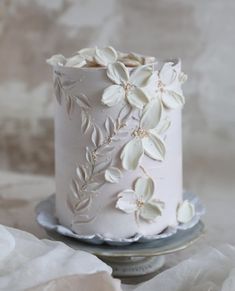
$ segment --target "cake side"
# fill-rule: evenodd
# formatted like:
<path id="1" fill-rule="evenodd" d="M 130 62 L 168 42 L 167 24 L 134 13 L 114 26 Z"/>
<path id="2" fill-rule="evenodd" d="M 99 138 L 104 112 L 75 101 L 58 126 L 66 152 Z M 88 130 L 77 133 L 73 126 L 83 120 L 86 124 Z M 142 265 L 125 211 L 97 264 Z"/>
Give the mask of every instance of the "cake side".
<path id="1" fill-rule="evenodd" d="M 107 67 L 93 68 L 69 68 L 62 66 L 54 66 L 55 86 L 55 91 L 57 98 L 55 120 L 56 183 L 56 211 L 61 224 L 68 226 L 80 234 L 100 234 L 109 238 L 124 238 L 129 237 L 137 233 L 145 235 L 157 234 L 170 225 L 178 224 L 177 213 L 180 209 L 183 219 L 188 219 L 192 214 L 191 206 L 182 203 L 182 156 L 181 133 L 181 108 L 184 101 L 181 95 L 181 86 L 184 76 L 181 72 L 180 62 L 159 63 L 140 65 L 136 68 L 128 68 L 120 62 L 116 62 Z"/>

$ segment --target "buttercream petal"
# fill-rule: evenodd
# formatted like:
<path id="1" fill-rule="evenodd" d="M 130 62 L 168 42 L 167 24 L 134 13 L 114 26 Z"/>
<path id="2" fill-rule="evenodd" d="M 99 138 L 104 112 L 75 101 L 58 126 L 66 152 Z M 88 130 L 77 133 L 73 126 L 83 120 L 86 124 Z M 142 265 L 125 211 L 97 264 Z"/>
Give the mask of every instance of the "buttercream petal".
<path id="1" fill-rule="evenodd" d="M 66 58 L 62 55 L 61 54 L 58 54 L 54 55 L 45 61 L 50 65 L 55 66 L 55 65 L 59 65 L 63 66 L 66 62 Z"/>
<path id="2" fill-rule="evenodd" d="M 137 138 L 134 138 L 125 145 L 121 153 L 120 157 L 122 161 L 122 165 L 124 169 L 129 170 L 135 170 L 138 166 L 141 158 L 144 152 L 144 151 L 141 139 Z"/>
<path id="3" fill-rule="evenodd" d="M 157 204 L 147 203 L 145 203 L 143 207 L 140 210 L 140 217 L 148 221 L 152 221 L 156 219 L 157 217 L 161 216 L 162 212 L 162 211 L 161 207 Z"/>
<path id="4" fill-rule="evenodd" d="M 149 132 L 149 136 L 142 139 L 144 150 L 145 154 L 149 156 L 151 158 L 155 160 L 163 161 L 165 157 L 165 153 L 166 151 L 164 142 L 161 137 L 156 134 L 150 133 Z"/>
<path id="5" fill-rule="evenodd" d="M 149 66 L 139 66 L 131 72 L 130 79 L 130 83 L 138 87 L 145 87 L 148 83 L 152 74 L 152 68 Z"/>
<path id="6" fill-rule="evenodd" d="M 180 107 L 184 105 L 185 101 L 185 100 L 184 96 L 174 91 L 171 91 L 167 90 L 162 93 L 162 101 L 165 106 L 170 109 L 175 109 Z"/>
<path id="7" fill-rule="evenodd" d="M 123 87 L 119 85 L 111 85 L 104 90 L 101 101 L 102 101 L 102 103 L 110 107 L 111 107 L 117 104 L 122 100 L 125 98 L 125 92 Z"/>
<path id="8" fill-rule="evenodd" d="M 74 56 L 69 58 L 68 58 L 66 63 L 65 66 L 68 67 L 75 67 L 80 68 L 84 66 L 85 64 L 86 66 L 86 61 L 83 56 L 77 55 Z"/>
<path id="9" fill-rule="evenodd" d="M 118 194 L 119 199 L 118 200 L 116 204 L 116 208 L 117 208 L 129 214 L 134 212 L 137 210 L 136 195 L 134 191 L 132 190 L 124 190 L 124 191 Z"/>
<path id="10" fill-rule="evenodd" d="M 130 104 L 134 107 L 141 109 L 142 109 L 149 100 L 148 99 L 145 92 L 141 89 L 137 87 L 135 87 L 130 89 L 127 95 L 127 99 Z"/>
<path id="11" fill-rule="evenodd" d="M 172 67 L 172 63 L 170 62 L 165 64 L 164 64 L 161 70 L 160 71 L 159 75 L 161 82 L 165 85 L 171 85 L 169 84 L 173 83 L 177 76 L 177 74 L 176 70 Z"/>
<path id="12" fill-rule="evenodd" d="M 150 178 L 138 178 L 135 183 L 134 189 L 137 196 L 139 198 L 143 201 L 145 202 L 149 201 L 152 197 L 154 193 L 154 183 L 152 179 Z"/>
<path id="13" fill-rule="evenodd" d="M 129 73 L 125 65 L 120 62 L 116 62 L 116 63 L 108 65 L 107 74 L 108 78 L 114 82 L 116 84 L 121 84 L 123 85 L 127 83 L 129 79 Z"/>
<path id="14" fill-rule="evenodd" d="M 177 218 L 178 222 L 182 223 L 186 223 L 190 221 L 193 217 L 195 214 L 195 209 L 194 205 L 189 202 L 190 201 L 185 200 L 178 206 L 177 213 Z"/>
<path id="15" fill-rule="evenodd" d="M 156 128 L 150 130 L 150 132 L 154 134 L 155 135 L 161 135 L 165 133 L 169 128 L 171 125 L 171 121 L 167 118 L 166 118 L 162 120 L 161 121 Z"/>
<path id="16" fill-rule="evenodd" d="M 146 129 L 152 129 L 156 127 L 160 121 L 161 120 L 162 112 L 162 105 L 159 99 L 160 98 L 154 98 L 146 105 L 143 111 L 143 112 L 140 123 L 141 128 Z"/>
<path id="17" fill-rule="evenodd" d="M 112 47 L 110 46 L 102 49 L 96 48 L 95 55 L 95 59 L 97 63 L 98 64 L 102 66 L 108 66 L 106 65 L 111 64 L 115 62 L 116 62 L 118 56 L 116 50 Z"/>

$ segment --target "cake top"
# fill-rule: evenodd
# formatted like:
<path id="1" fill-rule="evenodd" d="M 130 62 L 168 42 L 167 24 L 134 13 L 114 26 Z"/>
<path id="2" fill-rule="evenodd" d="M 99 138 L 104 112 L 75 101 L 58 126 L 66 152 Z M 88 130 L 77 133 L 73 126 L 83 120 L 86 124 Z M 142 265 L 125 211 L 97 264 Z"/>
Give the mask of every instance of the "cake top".
<path id="1" fill-rule="evenodd" d="M 60 54 L 56 54 L 46 61 L 51 65 L 57 65 L 67 67 L 73 67 L 77 68 L 88 67 L 105 67 L 116 62 L 120 62 L 128 67 L 136 67 L 142 65 L 151 64 L 155 62 L 157 58 L 150 56 L 143 56 L 143 55 L 131 52 L 129 53 L 125 53 L 115 50 L 113 47 L 110 46 L 103 48 L 94 47 L 96 48 L 85 48 L 78 51 L 72 56 L 67 58 Z"/>

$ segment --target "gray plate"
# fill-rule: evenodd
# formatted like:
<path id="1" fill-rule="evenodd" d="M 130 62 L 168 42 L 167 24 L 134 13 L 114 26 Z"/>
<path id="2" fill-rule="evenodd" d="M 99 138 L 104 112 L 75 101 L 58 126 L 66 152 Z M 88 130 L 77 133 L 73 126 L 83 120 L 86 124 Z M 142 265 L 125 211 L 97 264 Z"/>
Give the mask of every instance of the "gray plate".
<path id="1" fill-rule="evenodd" d="M 195 207 L 195 215 L 190 222 L 184 224 L 180 224 L 175 227 L 169 227 L 165 229 L 162 233 L 154 235 L 145 235 L 137 234 L 129 238 L 106 238 L 99 234 L 87 235 L 82 235 L 75 233 L 70 229 L 62 225 L 60 225 L 58 220 L 55 215 L 55 193 L 48 198 L 37 205 L 36 210 L 37 218 L 37 222 L 44 228 L 48 231 L 52 231 L 64 236 L 69 237 L 76 239 L 80 241 L 88 242 L 94 244 L 101 244 L 105 243 L 109 245 L 118 246 L 123 246 L 131 244 L 135 242 L 142 243 L 150 242 L 154 240 L 162 240 L 170 237 L 180 230 L 185 230 L 193 228 L 199 221 L 201 217 L 205 212 L 205 208 L 197 196 L 188 192 L 184 192 L 184 199 L 190 201 Z"/>

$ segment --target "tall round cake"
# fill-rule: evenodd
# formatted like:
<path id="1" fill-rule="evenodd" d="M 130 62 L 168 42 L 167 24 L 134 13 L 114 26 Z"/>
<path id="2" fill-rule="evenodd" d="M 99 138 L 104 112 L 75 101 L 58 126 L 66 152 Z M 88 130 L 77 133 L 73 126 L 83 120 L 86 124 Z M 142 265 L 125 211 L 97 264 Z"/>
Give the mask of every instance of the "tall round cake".
<path id="1" fill-rule="evenodd" d="M 118 52 L 112 47 L 105 48 L 88 48 L 80 50 L 73 56 L 67 59 L 61 55 L 55 55 L 47 62 L 53 65 L 54 77 L 54 87 L 56 99 L 55 116 L 55 162 L 56 192 L 56 214 L 61 224 L 67 226 L 80 235 L 90 235 L 97 234 L 109 239 L 122 238 L 129 238 L 137 234 L 144 235 L 152 235 L 160 233 L 169 226 L 175 226 L 180 222 L 187 222 L 192 218 L 194 211 L 193 206 L 187 201 L 182 201 L 182 155 L 181 132 L 181 111 L 184 101 L 181 85 L 186 79 L 186 75 L 181 72 L 181 65 L 179 60 L 160 62 L 153 57 L 144 56 L 133 53 L 124 53 Z"/>

